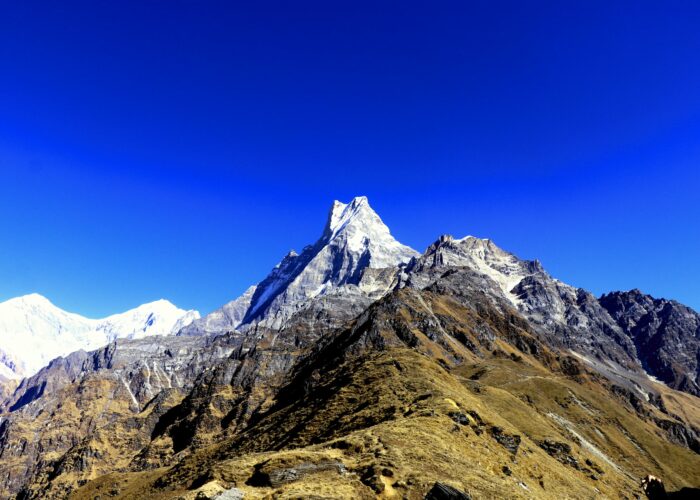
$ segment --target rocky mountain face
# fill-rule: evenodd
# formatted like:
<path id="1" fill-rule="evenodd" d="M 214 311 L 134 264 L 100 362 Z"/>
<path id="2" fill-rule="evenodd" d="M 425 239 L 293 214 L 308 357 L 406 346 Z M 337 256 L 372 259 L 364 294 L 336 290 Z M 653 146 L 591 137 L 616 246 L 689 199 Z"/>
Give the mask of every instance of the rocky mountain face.
<path id="1" fill-rule="evenodd" d="M 44 297 L 37 294 L 32 294 L 0 303 L 0 374 L 8 378 L 20 378 L 32 375 L 55 358 L 79 350 L 92 350 L 105 345 L 118 338 L 140 338 L 152 335 L 166 335 L 181 329 L 199 316 L 199 312 L 181 310 L 169 302 L 161 300 L 142 305 L 129 311 L 102 319 L 90 319 L 61 310 Z"/>
<path id="2" fill-rule="evenodd" d="M 331 208 L 321 237 L 315 244 L 307 246 L 298 254 L 292 251 L 279 263 L 263 281 L 247 290 L 244 295 L 184 329 L 180 334 L 189 335 L 223 333 L 252 323 L 275 328 L 283 326 L 296 311 L 314 297 L 330 294 L 339 288 L 359 285 L 364 271 L 368 269 L 393 268 L 417 255 L 416 251 L 398 242 L 392 237 L 388 228 L 370 206 L 366 197 L 357 197 L 347 204 L 335 201 Z M 366 281 L 362 291 L 369 295 L 378 288 Z"/>
<path id="3" fill-rule="evenodd" d="M 700 396 L 700 314 L 677 302 L 664 299 L 656 299 L 637 290 L 626 292 L 615 292 L 603 295 L 600 299 L 600 303 L 616 321 L 635 346 L 640 362 L 648 374 L 659 379 L 676 389 Z"/>
<path id="4" fill-rule="evenodd" d="M 549 276 L 538 262 L 521 260 L 485 239 L 441 237 L 420 256 L 400 245 L 377 223 L 364 198 L 335 206 L 319 243 L 285 259 L 270 275 L 241 298 L 183 329 L 182 335 L 117 341 L 90 353 L 79 352 L 55 361 L 30 378 L 2 403 L 0 427 L 0 497 L 47 498 L 429 498 L 448 492 L 473 498 L 630 498 L 642 494 L 638 481 L 649 473 L 663 478 L 668 490 L 700 487 L 700 399 L 650 379 L 643 370 L 649 369 L 628 322 L 620 320 L 631 307 L 618 308 Z M 644 316 L 636 309 L 634 325 Z M 391 253 L 374 244 L 381 240 Z"/>
<path id="5" fill-rule="evenodd" d="M 179 401 L 196 382 L 199 376 L 219 360 L 228 358 L 236 347 L 235 339 L 228 338 L 167 336 L 166 337 L 118 340 L 92 352 L 77 351 L 64 358 L 57 358 L 33 376 L 22 381 L 14 394 L 4 401 L 1 410 L 7 417 L 0 420 L 0 465 L 5 474 L 0 492 L 0 497 L 5 498 L 18 491 L 32 475 L 47 472 L 47 464 L 51 463 L 55 474 L 90 467 L 91 472 L 109 472 L 113 466 L 127 460 L 147 444 L 159 417 Z"/>
<path id="6" fill-rule="evenodd" d="M 490 240 L 471 237 L 456 239 L 448 235 L 442 237 L 427 249 L 424 255 L 412 262 L 406 272 L 415 274 L 408 281 L 409 286 L 423 287 L 450 268 L 469 268 L 480 274 L 484 289 L 492 290 L 493 295 L 504 299 L 521 314 L 526 317 L 528 321 L 549 344 L 560 348 L 569 349 L 585 358 L 592 358 L 613 364 L 621 370 L 639 371 L 641 367 L 636 355 L 635 346 L 617 323 L 590 293 L 582 289 L 573 287 L 553 278 L 546 272 L 538 261 L 524 261 L 498 247 Z"/>

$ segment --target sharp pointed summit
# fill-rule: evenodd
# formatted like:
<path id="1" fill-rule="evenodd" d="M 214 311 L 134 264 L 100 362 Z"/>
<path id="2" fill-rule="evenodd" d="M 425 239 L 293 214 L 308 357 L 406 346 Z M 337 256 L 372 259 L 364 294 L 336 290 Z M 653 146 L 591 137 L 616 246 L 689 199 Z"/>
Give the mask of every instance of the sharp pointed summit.
<path id="1" fill-rule="evenodd" d="M 345 204 L 337 200 L 334 201 L 329 212 L 328 221 L 324 232 L 324 236 L 332 237 L 340 231 L 348 222 L 362 217 L 362 215 L 369 216 L 373 216 L 379 219 L 377 215 L 371 208 L 366 197 L 355 197 L 350 203 Z"/>
<path id="2" fill-rule="evenodd" d="M 331 208 L 327 224 L 320 242 L 329 244 L 337 239 L 354 252 L 367 252 L 369 260 L 368 267 L 373 268 L 380 268 L 393 266 L 398 263 L 407 261 L 419 254 L 409 247 L 403 245 L 393 238 L 389 229 L 369 204 L 367 196 L 354 197 L 348 205 L 335 200 Z"/>
<path id="3" fill-rule="evenodd" d="M 313 298 L 325 295 L 344 286 L 359 285 L 364 270 L 394 267 L 419 255 L 415 250 L 398 242 L 391 234 L 389 229 L 369 204 L 365 196 L 354 197 L 348 204 L 336 201 L 332 204 L 325 227 L 319 240 L 315 244 L 307 246 L 298 254 L 292 251 L 279 263 L 263 281 L 247 290 L 245 294 L 184 329 L 182 334 L 192 335 L 225 332 L 253 322 L 273 327 L 279 327 Z"/>

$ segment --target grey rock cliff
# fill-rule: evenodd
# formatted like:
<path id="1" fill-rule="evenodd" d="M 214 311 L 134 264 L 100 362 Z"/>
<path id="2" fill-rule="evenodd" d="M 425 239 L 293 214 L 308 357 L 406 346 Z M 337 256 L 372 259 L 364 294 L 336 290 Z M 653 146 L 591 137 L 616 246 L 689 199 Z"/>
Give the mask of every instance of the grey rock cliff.
<path id="1" fill-rule="evenodd" d="M 613 292 L 600 297 L 600 303 L 617 322 L 620 327 L 635 345 L 639 358 L 647 373 L 665 382 L 671 387 L 700 396 L 700 314 L 690 308 L 675 301 L 655 298 L 636 289 L 626 292 Z"/>
<path id="2" fill-rule="evenodd" d="M 614 363 L 624 370 L 639 370 L 635 346 L 609 314 L 590 293 L 582 289 L 573 287 L 551 277 L 538 261 L 522 260 L 498 247 L 490 240 L 471 237 L 456 239 L 448 235 L 443 236 L 429 247 L 423 255 L 410 263 L 406 269 L 407 276 L 406 285 L 421 288 L 426 287 L 450 269 L 467 268 L 473 270 L 479 277 L 482 289 L 499 298 L 523 315 L 549 345 L 572 350 L 582 355 Z"/>

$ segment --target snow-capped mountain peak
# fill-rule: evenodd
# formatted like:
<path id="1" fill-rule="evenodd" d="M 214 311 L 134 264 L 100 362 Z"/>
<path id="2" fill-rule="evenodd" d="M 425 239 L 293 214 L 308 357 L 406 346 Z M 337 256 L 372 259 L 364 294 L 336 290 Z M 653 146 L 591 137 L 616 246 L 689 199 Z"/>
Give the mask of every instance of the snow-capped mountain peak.
<path id="1" fill-rule="evenodd" d="M 140 338 L 151 335 L 166 335 L 171 334 L 176 323 L 189 319 L 189 321 L 199 318 L 199 313 L 193 310 L 183 311 L 170 302 L 164 299 L 160 299 L 137 307 L 126 312 L 112 315 L 100 321 L 98 329 L 106 334 L 110 341 L 116 338 Z"/>
<path id="2" fill-rule="evenodd" d="M 398 242 L 391 234 L 388 228 L 370 205 L 366 196 L 359 196 L 346 203 L 336 201 L 332 204 L 322 235 L 315 244 L 306 246 L 299 254 L 292 251 L 277 264 L 266 278 L 239 298 L 185 329 L 182 334 L 201 334 L 222 333 L 248 323 L 257 322 L 268 326 L 279 327 L 293 314 L 307 304 L 309 300 L 328 293 L 346 285 L 358 285 L 365 269 L 370 268 L 376 269 L 394 267 L 419 255 L 415 250 Z"/>
<path id="3" fill-rule="evenodd" d="M 55 307 L 47 298 L 37 293 L 28 294 L 10 299 L 0 305 L 5 304 L 16 304 L 20 303 L 30 305 L 49 305 Z"/>
<path id="4" fill-rule="evenodd" d="M 41 295 L 34 293 L 0 302 L 0 374 L 9 377 L 23 377 L 33 374 L 53 359 L 81 349 L 90 350 L 100 347 L 118 338 L 139 338 L 152 335 L 167 335 L 179 330 L 199 317 L 199 312 L 179 309 L 168 301 L 163 299 L 148 303 L 128 311 L 101 319 L 91 319 L 61 309 Z"/>
<path id="5" fill-rule="evenodd" d="M 327 293 L 343 285 L 358 283 L 365 268 L 378 268 L 393 267 L 418 255 L 416 251 L 394 239 L 388 228 L 370 206 L 366 196 L 354 197 L 348 204 L 336 201 L 332 205 L 321 238 L 313 245 L 309 245 L 298 255 L 290 253 L 276 266 L 267 278 L 258 284 L 243 322 L 261 321 L 270 326 L 279 326 L 310 299 Z"/>
<path id="6" fill-rule="evenodd" d="M 370 207 L 367 198 L 363 196 L 353 198 L 350 203 L 346 204 L 339 201 L 334 201 L 329 214 L 327 225 L 324 231 L 324 235 L 328 235 L 328 238 L 332 238 L 340 232 L 349 222 L 360 220 L 382 226 L 388 233 L 388 229 L 374 211 Z"/>
<path id="7" fill-rule="evenodd" d="M 418 254 L 416 251 L 398 242 L 391 234 L 389 229 L 369 204 L 367 196 L 354 197 L 347 205 L 336 200 L 332 205 L 323 235 L 317 244 L 322 243 L 326 245 L 332 244 L 337 241 L 338 245 L 343 246 L 354 252 L 368 252 L 369 263 L 367 267 L 374 268 L 390 267 L 409 260 Z"/>

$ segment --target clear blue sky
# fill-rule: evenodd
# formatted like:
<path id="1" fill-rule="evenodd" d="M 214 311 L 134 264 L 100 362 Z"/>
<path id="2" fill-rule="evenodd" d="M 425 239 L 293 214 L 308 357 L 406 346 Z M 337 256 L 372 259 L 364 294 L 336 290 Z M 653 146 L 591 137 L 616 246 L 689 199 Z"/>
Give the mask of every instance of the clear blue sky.
<path id="1" fill-rule="evenodd" d="M 61 307 L 91 316 L 107 315 L 163 296 L 182 307 L 210 311 L 259 281 L 290 248 L 299 249 L 319 237 L 331 201 L 365 194 L 399 240 L 421 251 L 442 233 L 487 237 L 523 258 L 539 258 L 554 276 L 597 293 L 634 287 L 700 308 L 700 2 L 683 2 L 404 2 L 111 2 L 90 0 L 83 2 L 2 2 L 0 33 L 0 300 L 31 292 L 43 293 Z"/>

